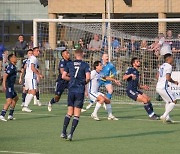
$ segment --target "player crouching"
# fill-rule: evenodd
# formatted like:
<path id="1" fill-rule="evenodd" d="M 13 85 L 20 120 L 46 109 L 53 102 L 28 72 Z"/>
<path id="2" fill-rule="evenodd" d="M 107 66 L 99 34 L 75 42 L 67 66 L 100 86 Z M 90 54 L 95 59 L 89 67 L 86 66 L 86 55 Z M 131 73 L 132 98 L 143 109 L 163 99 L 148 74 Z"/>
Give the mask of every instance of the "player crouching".
<path id="1" fill-rule="evenodd" d="M 5 119 L 5 115 L 10 105 L 10 111 L 8 116 L 8 120 L 14 120 L 13 115 L 15 106 L 17 101 L 18 101 L 18 97 L 14 89 L 14 83 L 15 85 L 17 71 L 16 68 L 17 59 L 15 55 L 14 54 L 10 54 L 8 57 L 9 62 L 10 61 L 9 65 L 7 65 L 3 78 L 3 89 L 6 93 L 6 104 L 5 102 L 2 112 L 1 110 L 0 120 L 4 121 L 8 121 Z"/>
<path id="2" fill-rule="evenodd" d="M 110 102 L 110 99 L 109 99 L 103 94 L 99 92 L 98 93 L 99 86 L 100 74 L 99 74 L 102 69 L 102 63 L 99 61 L 95 61 L 94 64 L 94 69 L 95 70 L 91 71 L 91 78 L 88 89 L 88 93 L 90 100 L 94 101 L 92 102 L 97 102 L 94 110 L 92 114 L 91 113 L 91 117 L 95 120 L 99 121 L 100 120 L 97 115 L 97 113 L 101 106 L 101 104 L 106 104 L 106 108 L 108 113 L 108 120 L 118 120 L 118 118 L 117 118 L 112 114 L 112 110 Z"/>

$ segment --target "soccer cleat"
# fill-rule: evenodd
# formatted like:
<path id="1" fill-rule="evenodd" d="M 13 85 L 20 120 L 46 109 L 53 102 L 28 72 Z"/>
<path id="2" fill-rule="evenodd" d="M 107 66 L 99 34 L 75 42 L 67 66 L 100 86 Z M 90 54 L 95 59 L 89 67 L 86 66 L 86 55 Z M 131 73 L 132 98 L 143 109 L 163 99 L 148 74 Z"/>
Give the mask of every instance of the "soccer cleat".
<path id="1" fill-rule="evenodd" d="M 96 114 L 95 116 L 92 112 L 91 116 L 94 120 L 99 121 L 100 121 L 100 120 Z"/>
<path id="2" fill-rule="evenodd" d="M 31 110 L 27 107 L 23 107 L 22 110 L 24 112 L 32 112 L 32 110 Z"/>
<path id="3" fill-rule="evenodd" d="M 62 137 L 60 138 L 67 139 L 67 135 L 63 133 L 59 136 Z"/>
<path id="4" fill-rule="evenodd" d="M 175 122 L 170 118 L 166 118 L 166 123 L 170 123 L 170 124 Z"/>
<path id="5" fill-rule="evenodd" d="M 81 112 L 86 112 L 86 110 L 85 109 L 81 109 Z"/>
<path id="6" fill-rule="evenodd" d="M 115 121 L 119 120 L 119 119 L 112 115 L 113 116 L 109 116 L 108 119 L 109 120 L 115 120 Z"/>
<path id="7" fill-rule="evenodd" d="M 41 102 L 39 101 L 41 100 L 37 100 L 37 104 L 38 106 L 42 106 Z"/>
<path id="8" fill-rule="evenodd" d="M 72 135 L 70 133 L 67 138 L 68 141 L 72 141 Z"/>
<path id="9" fill-rule="evenodd" d="M 94 104 L 90 103 L 86 106 L 86 110 L 90 109 L 93 105 Z"/>
<path id="10" fill-rule="evenodd" d="M 8 120 L 15 120 L 15 119 L 12 115 L 8 115 Z"/>
<path id="11" fill-rule="evenodd" d="M 160 116 L 160 120 L 164 123 L 166 123 L 166 118 L 165 118 L 162 116 Z"/>
<path id="12" fill-rule="evenodd" d="M 25 103 L 23 101 L 22 104 L 19 106 L 23 107 Z"/>
<path id="13" fill-rule="evenodd" d="M 1 115 L 0 118 L 0 120 L 6 122 L 7 121 L 4 117 L 4 116 Z"/>
<path id="14" fill-rule="evenodd" d="M 52 105 L 49 101 L 48 106 L 48 111 L 51 112 L 52 110 Z"/>
<path id="15" fill-rule="evenodd" d="M 152 120 L 160 120 L 160 117 L 157 115 L 155 114 L 151 117 L 149 118 Z"/>

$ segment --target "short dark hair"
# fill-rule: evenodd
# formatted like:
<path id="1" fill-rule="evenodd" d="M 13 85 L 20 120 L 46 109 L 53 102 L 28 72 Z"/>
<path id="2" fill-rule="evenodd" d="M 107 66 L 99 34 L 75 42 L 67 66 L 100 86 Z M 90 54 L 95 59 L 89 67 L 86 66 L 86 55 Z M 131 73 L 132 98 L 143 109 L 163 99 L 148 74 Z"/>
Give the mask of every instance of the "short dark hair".
<path id="1" fill-rule="evenodd" d="M 34 50 L 39 49 L 39 46 L 37 46 L 32 49 Z"/>
<path id="2" fill-rule="evenodd" d="M 131 60 L 131 66 L 133 66 L 134 62 L 139 59 L 137 57 L 133 57 Z"/>
<path id="3" fill-rule="evenodd" d="M 93 65 L 94 69 L 96 69 L 97 65 L 98 67 L 101 62 L 102 61 L 100 61 L 95 61 Z"/>
<path id="4" fill-rule="evenodd" d="M 26 53 L 27 55 L 29 51 L 33 51 L 33 49 L 28 49 Z"/>
<path id="5" fill-rule="evenodd" d="M 167 58 L 172 57 L 172 54 L 168 53 L 164 55 L 164 59 L 166 62 Z"/>
<path id="6" fill-rule="evenodd" d="M 63 58 L 62 54 L 66 51 L 68 50 L 66 49 L 65 49 L 61 51 L 61 55 Z"/>
<path id="7" fill-rule="evenodd" d="M 21 36 L 25 37 L 24 36 L 23 34 L 19 34 L 18 37 L 19 38 Z"/>
<path id="8" fill-rule="evenodd" d="M 82 49 L 79 49 L 75 50 L 75 53 L 78 54 L 82 54 L 83 52 L 83 50 Z"/>
<path id="9" fill-rule="evenodd" d="M 8 59 L 10 62 L 10 59 L 14 56 L 16 55 L 12 53 L 13 54 L 8 55 Z"/>

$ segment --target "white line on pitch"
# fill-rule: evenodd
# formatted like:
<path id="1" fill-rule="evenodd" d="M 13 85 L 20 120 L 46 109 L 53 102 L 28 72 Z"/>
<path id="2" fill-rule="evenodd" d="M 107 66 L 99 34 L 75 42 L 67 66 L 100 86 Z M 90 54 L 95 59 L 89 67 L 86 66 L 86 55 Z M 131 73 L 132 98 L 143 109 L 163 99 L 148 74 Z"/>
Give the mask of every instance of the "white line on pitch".
<path id="1" fill-rule="evenodd" d="M 0 151 L 0 153 L 4 153 L 17 154 L 42 154 L 40 153 L 36 153 L 24 152 L 11 151 Z"/>

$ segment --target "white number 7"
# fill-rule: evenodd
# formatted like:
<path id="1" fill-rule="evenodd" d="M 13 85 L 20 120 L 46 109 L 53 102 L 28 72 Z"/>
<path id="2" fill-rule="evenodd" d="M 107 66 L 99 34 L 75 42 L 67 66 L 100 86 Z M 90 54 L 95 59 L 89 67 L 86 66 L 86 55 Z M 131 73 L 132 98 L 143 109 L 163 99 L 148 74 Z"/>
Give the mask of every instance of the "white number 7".
<path id="1" fill-rule="evenodd" d="M 79 66 L 75 66 L 75 70 L 76 70 L 74 78 L 75 77 L 76 78 L 79 70 Z"/>

